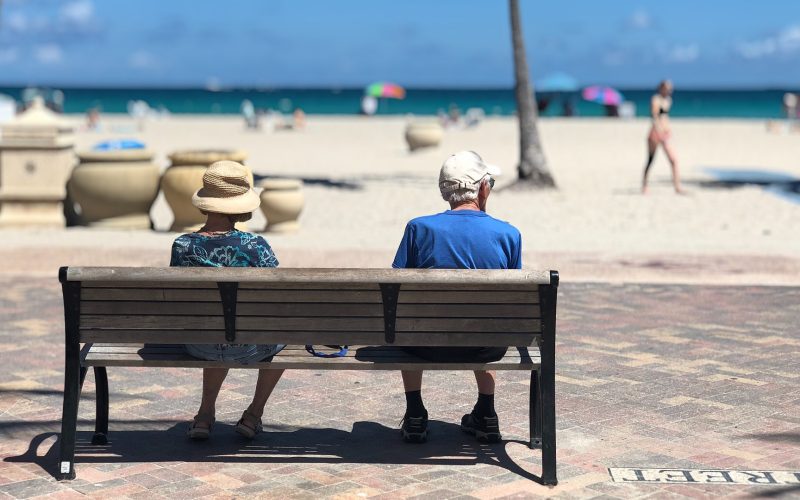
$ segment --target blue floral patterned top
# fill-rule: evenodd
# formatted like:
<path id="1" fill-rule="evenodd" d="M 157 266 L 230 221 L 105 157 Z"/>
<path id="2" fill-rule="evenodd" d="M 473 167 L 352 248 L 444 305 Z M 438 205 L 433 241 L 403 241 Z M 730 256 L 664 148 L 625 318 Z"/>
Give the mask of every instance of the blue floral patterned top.
<path id="1" fill-rule="evenodd" d="M 210 236 L 193 233 L 181 235 L 173 242 L 170 266 L 230 267 L 277 267 L 279 263 L 270 246 L 263 237 L 242 231 L 234 230 L 223 234 Z"/>
<path id="2" fill-rule="evenodd" d="M 278 267 L 278 261 L 271 248 L 263 237 L 249 233 L 235 230 L 229 232 L 211 236 L 192 233 L 181 235 L 173 242 L 170 266 L 203 267 Z M 275 354 L 282 349 L 283 345 L 212 344 L 188 344 L 184 346 L 188 353 L 196 358 L 217 361 L 234 361 L 244 364 L 261 361 Z"/>

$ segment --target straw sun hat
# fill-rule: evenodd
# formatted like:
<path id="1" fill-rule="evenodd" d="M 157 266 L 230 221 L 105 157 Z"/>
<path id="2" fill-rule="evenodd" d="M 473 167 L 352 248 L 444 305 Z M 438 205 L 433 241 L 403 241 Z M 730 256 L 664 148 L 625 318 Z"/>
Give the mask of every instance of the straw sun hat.
<path id="1" fill-rule="evenodd" d="M 249 179 L 249 173 L 246 167 L 234 161 L 219 161 L 210 165 L 203 176 L 203 187 L 194 194 L 192 198 L 193 205 L 202 211 L 225 214 L 239 214 L 250 213 L 260 206 L 260 198 L 252 188 Z"/>

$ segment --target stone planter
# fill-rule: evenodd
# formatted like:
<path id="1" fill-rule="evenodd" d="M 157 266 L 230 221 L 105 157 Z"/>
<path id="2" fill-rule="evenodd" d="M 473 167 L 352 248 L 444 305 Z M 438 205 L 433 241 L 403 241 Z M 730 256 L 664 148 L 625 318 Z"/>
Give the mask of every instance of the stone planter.
<path id="1" fill-rule="evenodd" d="M 152 162 L 153 152 L 140 149 L 128 150 L 79 153 L 80 164 L 74 169 L 67 186 L 69 200 L 80 206 L 78 223 L 92 227 L 122 229 L 152 229 L 152 223 L 149 213 L 158 193 L 160 173 L 160 169 Z"/>
<path id="2" fill-rule="evenodd" d="M 239 151 L 213 150 L 193 150 L 176 152 L 170 155 L 171 166 L 165 171 L 161 179 L 161 188 L 166 200 L 174 215 L 174 220 L 169 231 L 180 232 L 192 232 L 198 230 L 205 222 L 206 218 L 191 202 L 192 196 L 198 189 L 202 188 L 202 178 L 208 166 L 216 161 L 229 160 L 243 163 L 246 158 L 246 153 Z M 248 229 L 245 223 L 237 223 L 236 228 L 244 231 Z M 253 182 L 252 172 L 249 180 Z"/>
<path id="3" fill-rule="evenodd" d="M 405 137 L 411 152 L 421 148 L 437 146 L 441 141 L 443 137 L 443 128 L 439 123 L 433 122 L 421 122 L 419 123 L 410 123 L 407 127 L 405 133 Z"/>
<path id="4" fill-rule="evenodd" d="M 29 109 L 4 126 L 0 135 L 0 227 L 12 226 L 21 227 L 65 227 L 64 202 L 66 194 L 66 184 L 75 162 L 73 147 L 73 127 L 61 117 L 46 108 L 41 98 L 36 98 Z"/>
<path id="5" fill-rule="evenodd" d="M 261 200 L 261 209 L 267 220 L 266 232 L 291 232 L 299 229 L 298 217 L 303 209 L 304 197 L 302 190 L 302 181 L 293 179 L 269 179 L 261 182 L 259 186 L 263 188 L 260 196 Z"/>

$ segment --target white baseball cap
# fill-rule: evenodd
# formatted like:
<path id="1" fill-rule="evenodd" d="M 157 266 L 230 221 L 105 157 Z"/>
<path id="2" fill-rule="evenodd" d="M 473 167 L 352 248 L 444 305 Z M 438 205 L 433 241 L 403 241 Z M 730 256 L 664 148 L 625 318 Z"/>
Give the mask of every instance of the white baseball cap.
<path id="1" fill-rule="evenodd" d="M 473 151 L 461 151 L 448 157 L 443 164 L 440 171 L 439 182 L 440 192 L 445 193 L 462 189 L 472 188 L 485 177 L 488 175 L 497 176 L 501 175 L 501 169 L 494 165 L 486 163 L 478 154 Z"/>

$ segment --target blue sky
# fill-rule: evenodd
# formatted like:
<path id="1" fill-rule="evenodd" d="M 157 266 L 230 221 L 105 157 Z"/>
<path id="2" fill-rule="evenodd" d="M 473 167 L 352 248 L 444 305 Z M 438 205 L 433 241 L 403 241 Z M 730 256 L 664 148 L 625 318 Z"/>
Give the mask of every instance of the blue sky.
<path id="1" fill-rule="evenodd" d="M 503 0 L 232 0 L 226 2 L 191 0 L 3 0 L 0 16 L 0 85 L 31 84 L 98 86 L 180 85 L 199 86 L 207 84 L 277 86 L 360 86 L 375 80 L 391 80 L 407 86 L 508 87 L 513 82 L 507 1 Z M 521 0 L 523 23 L 531 71 L 535 77 L 558 71 L 570 73 L 584 83 L 600 83 L 628 87 L 649 87 L 667 76 L 683 87 L 800 87 L 800 0 L 674 0 L 664 1 L 604 0 Z"/>

